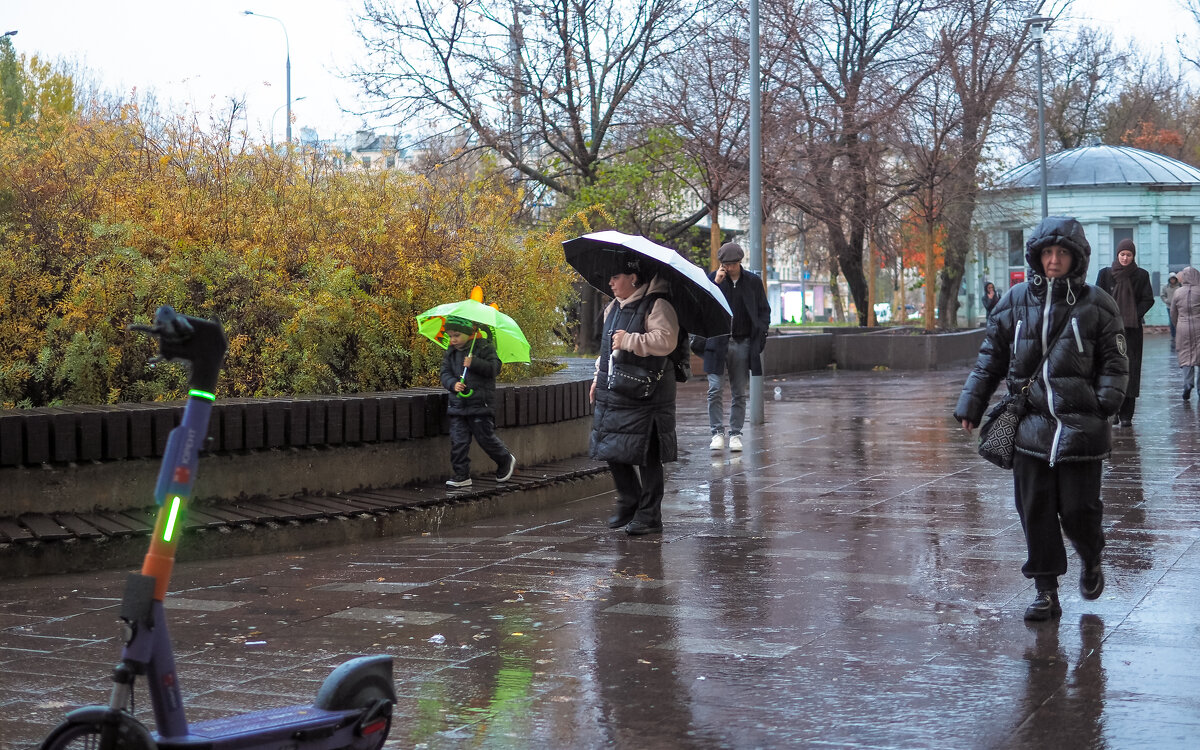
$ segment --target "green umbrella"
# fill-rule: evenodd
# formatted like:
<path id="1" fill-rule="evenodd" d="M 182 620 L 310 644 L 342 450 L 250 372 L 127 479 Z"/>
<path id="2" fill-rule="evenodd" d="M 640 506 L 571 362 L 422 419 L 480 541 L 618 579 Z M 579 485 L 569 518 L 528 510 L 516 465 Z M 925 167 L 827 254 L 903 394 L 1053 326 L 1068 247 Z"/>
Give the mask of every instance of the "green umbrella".
<path id="1" fill-rule="evenodd" d="M 435 306 L 417 316 L 419 332 L 443 348 L 447 348 L 449 344 L 445 329 L 446 318 L 452 316 L 469 320 L 483 327 L 496 348 L 499 359 L 505 363 L 530 362 L 530 345 L 517 323 L 510 317 L 489 306 L 471 299 Z"/>

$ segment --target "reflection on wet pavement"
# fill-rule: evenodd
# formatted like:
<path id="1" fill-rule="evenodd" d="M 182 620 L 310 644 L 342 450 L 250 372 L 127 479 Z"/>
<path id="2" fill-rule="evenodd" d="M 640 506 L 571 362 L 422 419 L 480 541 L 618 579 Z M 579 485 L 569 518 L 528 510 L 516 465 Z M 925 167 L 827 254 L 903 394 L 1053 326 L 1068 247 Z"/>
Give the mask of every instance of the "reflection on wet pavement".
<path id="1" fill-rule="evenodd" d="M 744 453 L 709 452 L 702 383 L 686 384 L 679 393 L 681 462 L 670 467 L 663 538 L 633 539 L 605 528 L 611 497 L 590 498 L 534 514 L 497 518 L 436 534 L 312 552 L 179 564 L 167 604 L 191 720 L 310 700 L 325 675 L 345 658 L 370 652 L 393 655 L 399 696 L 389 748 L 667 748 L 842 747 L 915 748 L 1192 747 L 1200 733 L 1200 607 L 1200 418 L 1196 404 L 1182 405 L 1165 336 L 1147 336 L 1143 393 L 1133 428 L 1118 429 L 1105 480 L 1108 585 L 1102 599 L 1087 603 L 1076 592 L 1077 560 L 1062 583 L 1063 620 L 1029 627 L 1020 618 L 1034 589 L 1019 573 L 1024 551 L 1008 474 L 982 461 L 949 414 L 966 372 L 820 372 L 767 381 L 766 425 L 748 429 Z M 73 706 L 106 701 L 123 571 L 0 582 L 0 748 L 34 745 Z M 138 715 L 151 722 L 148 698 L 140 694 Z"/>

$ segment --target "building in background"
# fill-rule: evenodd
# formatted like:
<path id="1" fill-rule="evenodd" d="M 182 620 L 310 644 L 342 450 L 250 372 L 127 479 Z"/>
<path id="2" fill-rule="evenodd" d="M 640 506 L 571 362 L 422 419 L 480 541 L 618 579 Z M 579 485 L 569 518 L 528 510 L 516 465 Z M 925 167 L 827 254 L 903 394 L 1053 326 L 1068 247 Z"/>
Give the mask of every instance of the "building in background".
<path id="1" fill-rule="evenodd" d="M 1156 296 L 1169 274 L 1193 263 L 1193 250 L 1200 239 L 1200 169 L 1159 154 L 1128 147 L 1097 145 L 1061 151 L 1046 157 L 1047 188 L 1049 215 L 1074 216 L 1085 228 L 1092 250 L 1086 281 L 1093 284 L 1100 269 L 1112 263 L 1116 245 L 1127 237 L 1135 243 L 1137 265 L 1149 272 Z M 977 247 L 967 264 L 964 287 L 960 292 L 960 323 L 970 326 L 982 323 L 983 312 L 980 300 L 985 282 L 992 281 L 1000 294 L 1026 277 L 1025 238 L 1041 219 L 1040 162 L 1036 159 L 999 176 L 995 187 L 982 194 L 975 216 Z M 1167 325 L 1167 310 L 1156 297 L 1156 304 L 1144 318 L 1147 325 Z"/>

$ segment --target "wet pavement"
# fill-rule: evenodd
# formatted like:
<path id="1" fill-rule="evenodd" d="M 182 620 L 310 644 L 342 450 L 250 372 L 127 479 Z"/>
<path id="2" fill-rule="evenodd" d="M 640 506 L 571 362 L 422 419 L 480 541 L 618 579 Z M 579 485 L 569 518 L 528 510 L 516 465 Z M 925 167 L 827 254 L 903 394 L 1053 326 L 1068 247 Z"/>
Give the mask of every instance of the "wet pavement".
<path id="1" fill-rule="evenodd" d="M 1114 457 L 1105 470 L 1107 589 L 1094 603 L 1078 596 L 1076 557 L 1062 583 L 1062 620 L 1033 626 L 1021 620 L 1034 588 L 1019 573 L 1024 550 L 1008 474 L 984 462 L 949 414 L 967 372 L 819 372 L 766 381 L 766 425 L 748 429 L 744 453 L 709 452 L 702 382 L 680 388 L 680 462 L 669 467 L 664 536 L 632 538 L 604 526 L 612 501 L 607 494 L 533 514 L 496 518 L 431 534 L 313 552 L 180 564 L 167 605 L 191 720 L 311 700 L 326 673 L 351 655 L 393 654 L 399 699 L 388 747 L 395 748 L 1181 748 L 1198 746 L 1200 723 L 1200 406 L 1183 405 L 1167 338 L 1147 338 L 1142 395 L 1132 428 L 1116 429 Z M 106 700 L 108 671 L 118 654 L 115 619 L 124 571 L 0 582 L 0 748 L 23 748 L 37 742 L 70 707 Z M 138 694 L 138 716 L 151 722 L 148 698 Z"/>

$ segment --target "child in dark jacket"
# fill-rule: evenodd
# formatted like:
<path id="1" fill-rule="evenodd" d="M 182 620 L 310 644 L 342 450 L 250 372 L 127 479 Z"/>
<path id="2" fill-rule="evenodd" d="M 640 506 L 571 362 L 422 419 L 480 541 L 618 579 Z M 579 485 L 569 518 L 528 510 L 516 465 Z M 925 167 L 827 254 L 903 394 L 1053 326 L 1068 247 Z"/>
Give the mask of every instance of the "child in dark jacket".
<path id="1" fill-rule="evenodd" d="M 449 345 L 443 359 L 440 376 L 442 385 L 451 393 L 447 409 L 450 421 L 451 460 L 453 477 L 445 483 L 453 488 L 471 486 L 469 453 L 472 437 L 497 465 L 496 480 L 503 483 L 512 477 L 517 460 L 495 433 L 494 409 L 495 379 L 500 370 L 501 364 L 493 344 L 481 335 L 472 321 L 451 316 L 444 323 Z"/>

